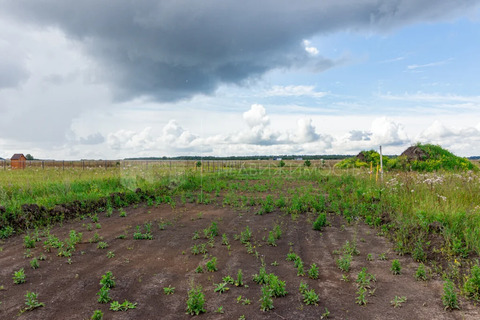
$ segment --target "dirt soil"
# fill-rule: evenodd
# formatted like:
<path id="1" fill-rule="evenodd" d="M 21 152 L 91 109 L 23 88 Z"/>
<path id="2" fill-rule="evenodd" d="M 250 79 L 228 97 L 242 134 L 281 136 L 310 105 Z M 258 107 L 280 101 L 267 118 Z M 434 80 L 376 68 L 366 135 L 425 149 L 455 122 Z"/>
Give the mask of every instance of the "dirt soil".
<path id="1" fill-rule="evenodd" d="M 427 160 L 428 156 L 428 154 L 417 146 L 412 146 L 408 148 L 400 155 L 402 156 L 406 156 L 406 157 L 408 160 L 409 161 L 419 160 L 424 161 L 422 160 Z"/>
<path id="2" fill-rule="evenodd" d="M 243 315 L 248 319 L 320 319 L 326 308 L 330 311 L 329 319 L 480 319 L 480 309 L 461 299 L 461 310 L 445 311 L 442 303 L 443 285 L 441 279 L 435 278 L 425 281 L 415 281 L 414 274 L 418 264 L 406 256 L 398 256 L 392 252 L 390 243 L 382 237 L 376 235 L 377 231 L 361 223 L 347 224 L 340 216 L 328 215 L 329 226 L 319 232 L 311 228 L 311 215 L 301 215 L 295 220 L 279 211 L 263 215 L 254 215 L 253 210 L 187 203 L 173 209 L 169 206 L 127 208 L 127 217 L 120 217 L 116 210 L 111 217 L 99 214 L 100 229 L 96 229 L 90 218 L 70 222 L 52 228 L 50 232 L 63 240 L 67 238 L 70 230 L 82 232 L 83 238 L 69 261 L 64 257 L 58 257 L 56 249 L 49 253 L 43 250 L 44 236 L 32 251 L 34 258 L 45 253 L 46 261 L 39 261 L 39 269 L 30 268 L 30 258 L 24 258 L 23 236 L 16 236 L 1 243 L 0 262 L 0 319 L 90 319 L 95 309 L 104 311 L 104 319 L 188 319 L 192 317 L 186 314 L 186 302 L 191 280 L 202 285 L 206 300 L 206 313 L 200 314 L 199 319 L 238 319 Z M 274 310 L 261 312 L 259 302 L 261 287 L 252 280 L 252 275 L 258 272 L 261 265 L 260 256 L 265 260 L 267 273 L 273 273 L 286 283 L 288 295 L 273 300 Z M 230 250 L 222 243 L 221 236 L 216 237 L 213 248 L 207 245 L 208 255 L 218 258 L 218 272 L 195 273 L 195 268 L 206 264 L 203 255 L 193 255 L 190 248 L 195 244 L 207 243 L 202 231 L 217 220 L 220 234 L 225 233 L 230 241 Z M 110 304 L 98 304 L 99 279 L 108 271 L 112 271 L 116 279 L 116 287 L 112 289 L 110 295 L 114 300 L 136 302 L 136 309 L 115 312 L 109 310 Z M 340 250 L 347 240 L 352 242 L 356 236 L 360 254 L 353 257 L 352 268 L 348 274 L 350 282 L 342 281 L 342 273 L 335 261 L 339 257 L 333 250 Z M 363 266 L 376 277 L 374 294 L 367 296 L 367 306 L 361 306 L 355 303 L 357 289 L 355 281 Z M 298 276 L 292 262 L 285 260 L 290 248 L 303 259 L 306 271 L 313 262 L 319 266 L 320 276 L 317 280 Z M 229 285 L 230 290 L 222 294 L 214 292 L 214 283 L 220 283 L 225 276 L 229 275 L 236 279 L 237 269 L 242 269 L 246 286 L 240 287 Z M 305 305 L 299 292 L 299 283 L 304 280 L 320 297 L 318 306 Z M 259 253 L 259 257 L 247 253 L 246 247 L 234 238 L 247 226 L 253 231 L 252 244 Z M 21 314 L 27 290 L 38 293 L 38 298 L 45 306 Z M 152 221 L 153 240 L 133 240 L 134 227 Z M 284 232 L 275 247 L 267 245 L 266 238 L 276 222 Z M 109 245 L 107 249 L 98 249 L 96 244 L 88 241 L 96 231 Z M 25 267 L 26 284 L 13 284 L 13 272 Z M 390 270 L 392 259 L 398 259 L 402 265 L 401 275 L 393 275 Z M 408 300 L 399 307 L 394 308 L 391 303 L 395 296 L 405 296 Z M 236 302 L 239 295 L 252 301 L 249 306 Z M 174 295 L 164 295 L 163 287 L 175 287 Z M 371 262 L 365 259 L 370 252 L 374 258 Z M 381 253 L 386 253 L 387 260 L 379 260 Z M 109 250 L 116 255 L 112 258 L 106 257 Z M 201 238 L 192 239 L 197 230 Z M 116 238 L 126 232 L 126 239 Z M 222 305 L 224 313 L 215 312 Z M 86 230 L 90 222 L 94 230 Z"/>

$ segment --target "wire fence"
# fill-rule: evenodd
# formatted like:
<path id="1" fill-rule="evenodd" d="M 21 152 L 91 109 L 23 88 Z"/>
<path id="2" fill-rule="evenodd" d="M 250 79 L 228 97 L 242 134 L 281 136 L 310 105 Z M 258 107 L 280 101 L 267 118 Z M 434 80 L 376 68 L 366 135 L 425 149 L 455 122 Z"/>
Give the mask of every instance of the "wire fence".
<path id="1" fill-rule="evenodd" d="M 23 161 L 20 165 L 12 166 L 12 161 L 8 159 L 0 160 L 0 169 L 7 170 L 59 168 L 63 170 L 72 168 L 86 170 L 102 168 L 106 170 L 115 169 L 143 168 L 147 169 L 156 168 L 172 171 L 192 171 L 213 172 L 222 171 L 230 169 L 237 170 L 265 170 L 278 168 L 280 167 L 285 170 L 293 170 L 301 168 L 331 168 L 339 160 L 309 160 L 308 164 L 303 160 L 31 160 Z"/>

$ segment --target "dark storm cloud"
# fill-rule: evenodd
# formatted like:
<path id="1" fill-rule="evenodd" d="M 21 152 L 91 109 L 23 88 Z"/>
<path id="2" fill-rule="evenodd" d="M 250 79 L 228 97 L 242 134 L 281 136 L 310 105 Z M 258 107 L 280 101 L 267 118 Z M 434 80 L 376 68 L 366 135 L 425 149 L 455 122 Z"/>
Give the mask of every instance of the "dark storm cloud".
<path id="1" fill-rule="evenodd" d="M 278 68 L 309 68 L 316 73 L 335 66 L 336 61 L 325 57 L 309 55 L 302 45 L 302 40 L 319 34 L 347 30 L 374 32 L 383 32 L 392 28 L 419 21 L 450 18 L 477 5 L 479 1 L 399 0 L 340 0 L 320 1 L 316 0 L 290 1 L 278 0 L 254 1 L 250 0 L 238 1 L 216 0 L 193 1 L 179 0 L 124 0 L 108 1 L 88 0 L 78 1 L 40 0 L 32 1 L 28 0 L 0 1 L 0 10 L 14 18 L 42 26 L 58 26 L 68 37 L 79 41 L 87 54 L 94 58 L 102 70 L 102 77 L 110 84 L 118 99 L 126 100 L 139 96 L 146 96 L 158 101 L 172 101 L 193 96 L 200 93 L 210 94 L 222 83 L 241 84 L 270 70 Z"/>

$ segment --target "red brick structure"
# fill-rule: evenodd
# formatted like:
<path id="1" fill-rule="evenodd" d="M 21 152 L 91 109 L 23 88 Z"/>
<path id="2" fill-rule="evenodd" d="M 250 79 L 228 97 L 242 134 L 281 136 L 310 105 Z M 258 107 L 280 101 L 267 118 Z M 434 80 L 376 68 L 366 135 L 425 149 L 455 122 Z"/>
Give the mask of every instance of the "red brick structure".
<path id="1" fill-rule="evenodd" d="M 14 169 L 25 169 L 26 165 L 26 157 L 22 154 L 14 154 L 11 159 L 11 168 Z"/>

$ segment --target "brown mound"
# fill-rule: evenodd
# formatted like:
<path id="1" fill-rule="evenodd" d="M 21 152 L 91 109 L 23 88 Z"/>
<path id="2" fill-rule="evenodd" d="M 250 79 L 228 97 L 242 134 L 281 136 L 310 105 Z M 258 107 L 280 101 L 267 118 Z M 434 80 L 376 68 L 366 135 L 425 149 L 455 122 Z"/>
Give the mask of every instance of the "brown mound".
<path id="1" fill-rule="evenodd" d="M 428 154 L 417 146 L 412 146 L 408 148 L 400 155 L 402 156 L 406 156 L 409 162 L 410 161 L 418 160 L 422 161 L 427 159 L 428 158 Z"/>
<path id="2" fill-rule="evenodd" d="M 363 162 L 367 162 L 366 159 L 365 155 L 362 150 L 356 157 L 358 159 Z"/>

